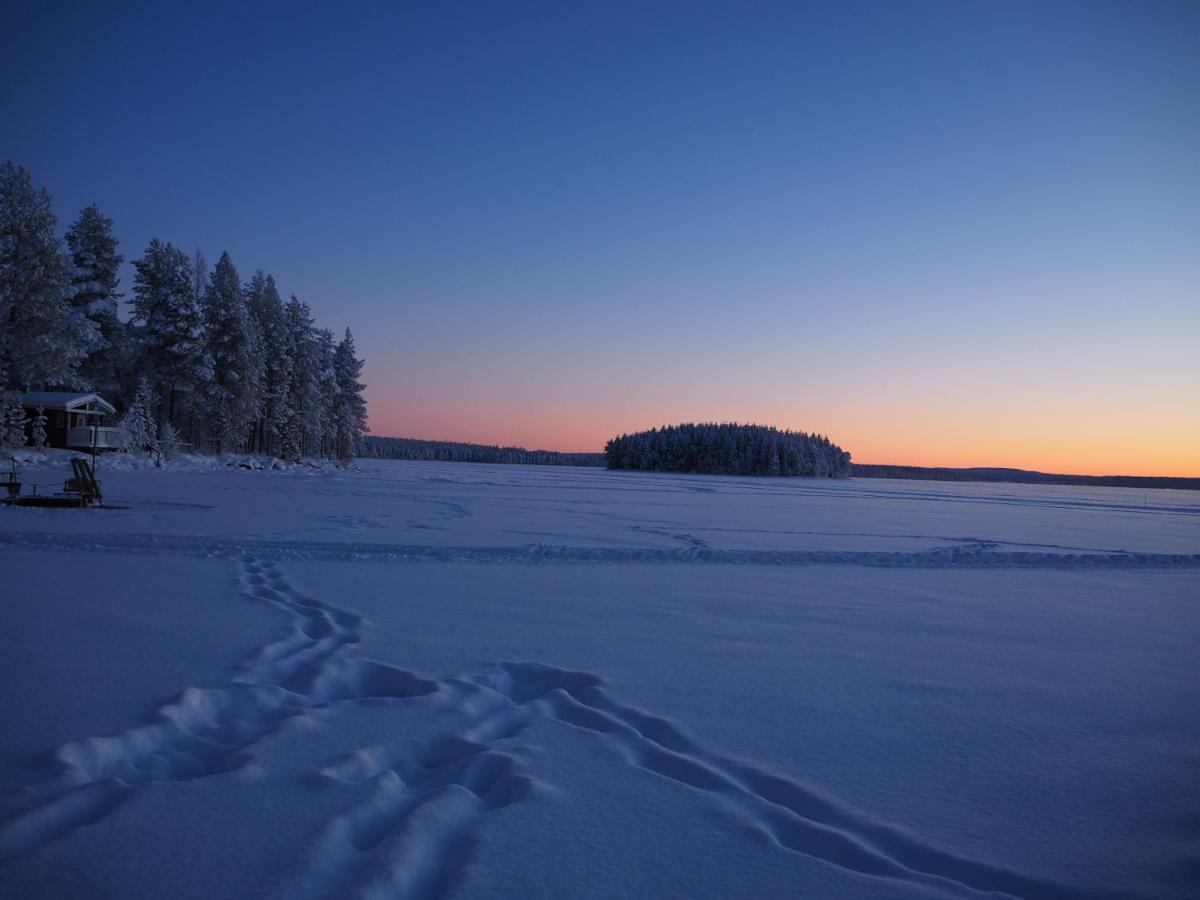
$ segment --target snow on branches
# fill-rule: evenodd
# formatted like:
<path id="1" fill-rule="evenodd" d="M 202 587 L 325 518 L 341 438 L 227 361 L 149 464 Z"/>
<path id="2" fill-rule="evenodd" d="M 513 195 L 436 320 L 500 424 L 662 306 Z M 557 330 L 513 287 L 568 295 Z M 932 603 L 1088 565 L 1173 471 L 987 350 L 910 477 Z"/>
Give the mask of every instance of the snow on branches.
<path id="1" fill-rule="evenodd" d="M 259 271 L 244 285 L 228 253 L 224 253 L 209 274 L 199 251 L 192 257 L 155 237 L 133 265 L 135 273 L 128 322 L 118 318 L 120 256 L 110 221 L 95 204 L 86 207 L 61 240 L 47 191 L 35 189 L 28 171 L 9 162 L 0 167 L 0 389 L 96 389 L 125 411 L 120 424 L 128 448 L 188 445 L 217 452 L 264 452 L 292 459 L 317 455 L 344 460 L 354 456 L 367 429 L 362 366 L 348 328 L 339 342 L 330 330 L 317 327 L 307 304 L 294 297 L 285 306 L 272 277 Z M 10 443 L 27 439 L 23 412 L 0 412 L 0 440 Z"/>

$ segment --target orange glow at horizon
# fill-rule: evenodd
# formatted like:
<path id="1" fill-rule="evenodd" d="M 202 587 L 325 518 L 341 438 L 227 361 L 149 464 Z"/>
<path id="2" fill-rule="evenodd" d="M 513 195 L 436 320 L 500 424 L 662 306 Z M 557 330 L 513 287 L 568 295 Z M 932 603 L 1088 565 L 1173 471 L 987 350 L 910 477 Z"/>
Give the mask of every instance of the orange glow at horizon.
<path id="1" fill-rule="evenodd" d="M 1183 279 L 1156 294 L 1141 286 L 1111 286 L 1104 296 L 997 289 L 963 307 L 938 294 L 942 308 L 902 314 L 903 302 L 868 309 L 845 300 L 838 315 L 819 319 L 788 313 L 805 307 L 778 296 L 734 317 L 647 300 L 636 329 L 592 311 L 585 321 L 530 318 L 514 323 L 472 324 L 468 340 L 455 338 L 463 323 L 438 319 L 427 326 L 423 344 L 408 336 L 405 351 L 369 364 L 364 376 L 372 428 L 376 434 L 577 452 L 599 452 L 612 436 L 680 422 L 744 422 L 826 435 L 861 463 L 955 468 L 994 467 L 1067 474 L 1200 477 L 1200 366 L 1193 347 L 1197 309 L 1184 302 L 1192 283 Z M 1163 326 L 1164 316 L 1142 316 L 1126 296 L 1167 296 L 1160 306 L 1171 311 L 1173 327 Z M 1040 310 L 1036 328 L 1029 325 L 1033 308 Z"/>
<path id="2" fill-rule="evenodd" d="M 401 413 L 379 409 L 370 418 L 373 435 L 504 445 L 571 452 L 599 452 L 610 437 L 659 425 L 690 421 L 744 421 L 822 433 L 849 451 L 858 463 L 960 468 L 1001 467 L 1064 474 L 1200 477 L 1200 423 L 1194 415 L 1167 422 L 1134 414 L 1105 420 L 1066 416 L 990 416 L 978 413 L 952 417 L 891 415 L 856 420 L 848 415 L 797 417 L 795 421 L 761 415 L 698 415 L 666 416 L 604 409 L 574 412 L 561 409 L 541 411 L 516 405 L 510 408 L 477 409 L 408 409 Z"/>

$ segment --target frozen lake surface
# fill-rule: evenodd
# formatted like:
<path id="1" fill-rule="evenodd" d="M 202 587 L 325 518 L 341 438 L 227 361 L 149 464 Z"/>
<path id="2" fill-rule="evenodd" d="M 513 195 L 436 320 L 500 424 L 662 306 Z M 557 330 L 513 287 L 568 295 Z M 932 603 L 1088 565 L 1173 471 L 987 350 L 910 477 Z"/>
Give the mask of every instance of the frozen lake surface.
<path id="1" fill-rule="evenodd" d="M 361 462 L 357 472 L 262 472 L 184 464 L 172 471 L 111 471 L 101 462 L 106 497 L 128 509 L 77 510 L 0 509 L 0 897 L 970 897 L 1197 897 L 1200 872 L 1200 493 L 877 480 L 769 480 L 448 463 Z M 30 480 L 61 480 L 63 464 L 28 469 Z"/>

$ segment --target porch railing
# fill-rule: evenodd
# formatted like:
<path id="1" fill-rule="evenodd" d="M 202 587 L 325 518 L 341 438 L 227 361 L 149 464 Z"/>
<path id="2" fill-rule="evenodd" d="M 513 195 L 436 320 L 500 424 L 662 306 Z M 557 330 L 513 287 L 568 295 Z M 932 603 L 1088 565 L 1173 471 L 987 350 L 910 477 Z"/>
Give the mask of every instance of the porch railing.
<path id="1" fill-rule="evenodd" d="M 120 445 L 119 429 L 111 426 L 76 426 L 68 429 L 67 440 L 67 445 L 72 448 L 87 449 L 94 447 L 101 449 L 118 449 Z"/>

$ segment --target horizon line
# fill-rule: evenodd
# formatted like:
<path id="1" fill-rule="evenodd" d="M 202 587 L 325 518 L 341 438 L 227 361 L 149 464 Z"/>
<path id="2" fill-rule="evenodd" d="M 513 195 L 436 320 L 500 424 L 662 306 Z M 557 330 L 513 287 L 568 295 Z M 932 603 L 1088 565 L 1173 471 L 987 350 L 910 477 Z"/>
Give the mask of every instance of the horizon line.
<path id="1" fill-rule="evenodd" d="M 870 462 L 854 459 L 852 451 L 846 451 L 851 453 L 851 465 L 875 466 L 932 470 L 942 470 L 954 472 L 1003 470 L 1054 477 L 1117 478 L 1194 480 L 1200 479 L 1200 475 L 1175 475 L 1111 473 L 1054 472 L 1008 465 L 972 465 L 958 466 L 887 462 Z M 377 438 L 496 447 L 503 449 L 514 449 L 530 452 L 552 453 L 564 455 L 604 455 L 604 450 L 561 450 L 535 446 L 531 448 L 520 444 L 497 442 L 488 443 L 447 438 L 430 438 L 405 435 L 391 435 L 368 432 L 363 438 Z"/>

